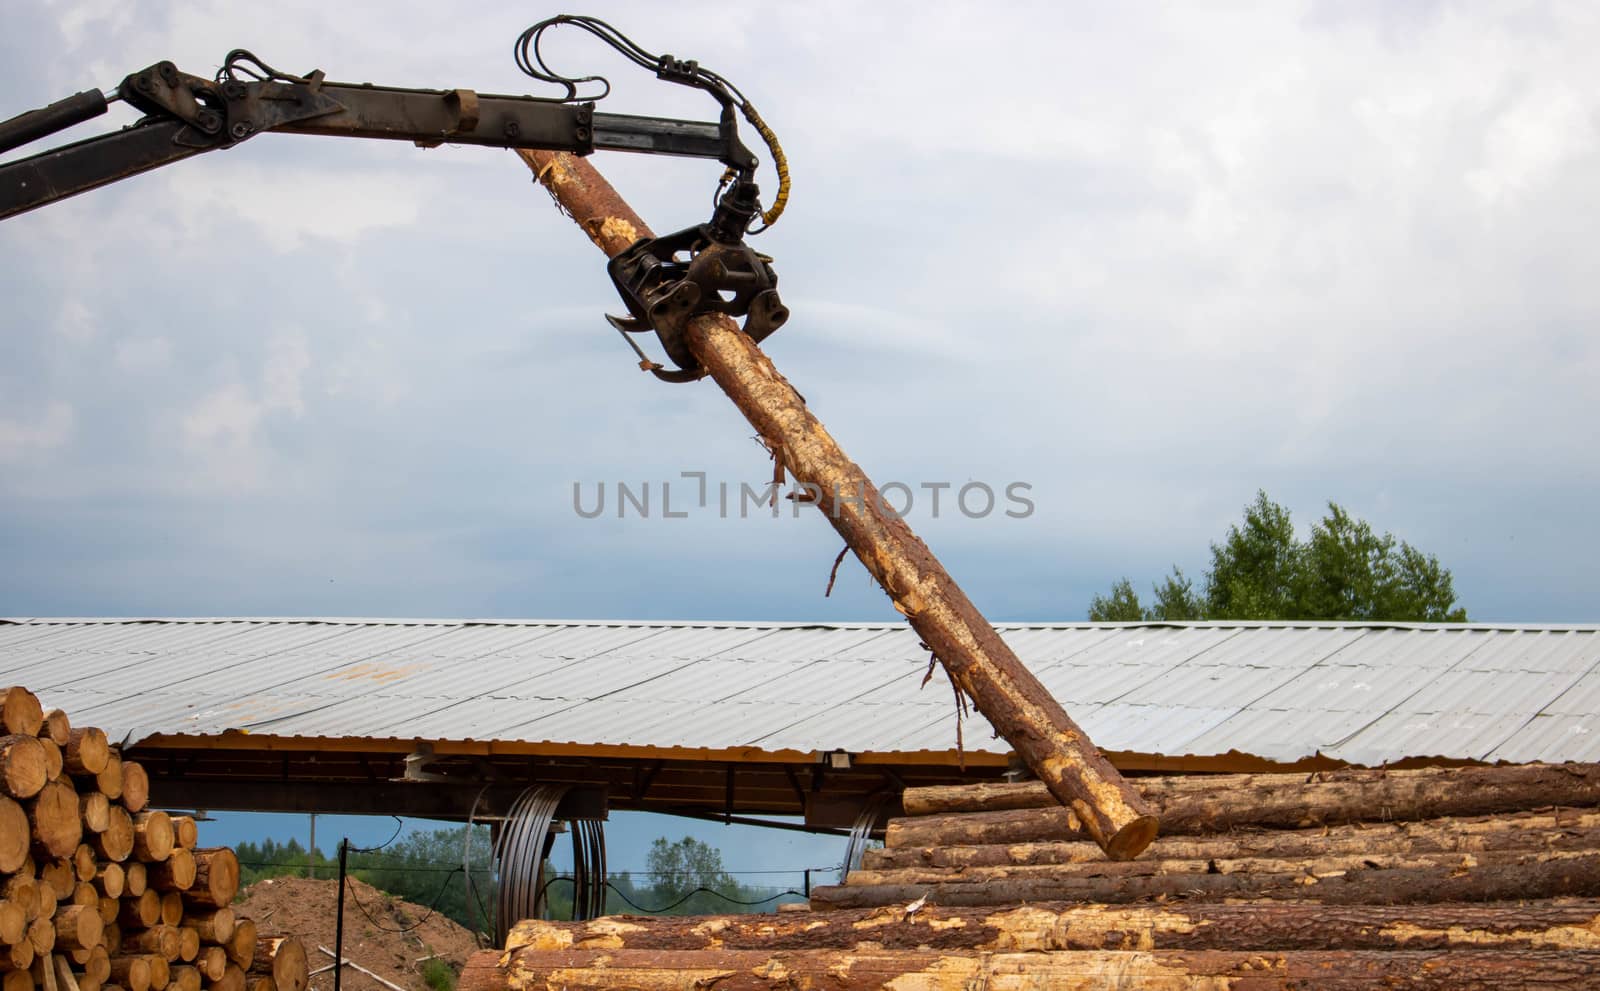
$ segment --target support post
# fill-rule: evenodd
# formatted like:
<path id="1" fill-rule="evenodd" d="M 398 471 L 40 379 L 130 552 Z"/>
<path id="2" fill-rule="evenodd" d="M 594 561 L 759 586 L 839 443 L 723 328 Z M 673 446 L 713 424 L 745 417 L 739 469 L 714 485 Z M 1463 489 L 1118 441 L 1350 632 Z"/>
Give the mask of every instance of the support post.
<path id="1" fill-rule="evenodd" d="M 1054 797 L 1074 811 L 1092 837 L 1113 860 L 1136 857 L 1156 837 L 1157 821 L 1141 798 L 1017 658 L 904 520 L 889 511 L 872 482 L 838 445 L 760 348 L 725 315 L 706 315 L 688 324 L 688 345 L 699 362 L 767 442 L 796 481 L 816 487 L 818 507 L 946 669 L 952 680 L 1021 756 Z M 614 256 L 651 231 L 587 160 L 560 153 L 517 151 L 562 208 L 607 256 Z"/>

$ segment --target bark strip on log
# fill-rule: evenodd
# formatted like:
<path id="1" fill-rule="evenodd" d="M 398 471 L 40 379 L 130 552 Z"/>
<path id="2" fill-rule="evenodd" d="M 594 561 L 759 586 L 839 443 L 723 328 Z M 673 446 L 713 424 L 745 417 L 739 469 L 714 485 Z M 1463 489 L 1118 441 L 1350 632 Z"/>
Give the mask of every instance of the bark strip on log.
<path id="1" fill-rule="evenodd" d="M 840 991 L 900 987 L 937 991 L 966 991 L 973 988 L 1228 988 L 1243 991 L 1313 987 L 1341 991 L 1386 986 L 1426 989 L 1587 988 L 1600 965 L 1600 953 L 1531 951 L 1505 953 L 1488 950 L 1467 954 L 1431 951 L 1095 951 L 969 955 L 912 950 L 712 951 L 591 950 L 523 951 L 517 952 L 503 969 L 495 952 L 474 954 L 458 981 L 458 991 L 507 991 L 512 988 L 612 989 L 621 987 L 737 991 L 818 987 Z"/>
<path id="2" fill-rule="evenodd" d="M 945 667 L 951 678 L 1061 802 L 1078 811 L 1093 839 L 1114 859 L 1132 859 L 1156 836 L 1156 821 L 1143 801 L 1004 642 L 903 519 L 889 512 L 872 481 L 843 451 L 758 346 L 724 314 L 691 320 L 686 337 L 689 349 L 775 452 L 793 477 L 820 493 L 816 504 Z M 550 193 L 607 256 L 614 256 L 651 231 L 589 163 L 571 155 L 518 151 Z"/>

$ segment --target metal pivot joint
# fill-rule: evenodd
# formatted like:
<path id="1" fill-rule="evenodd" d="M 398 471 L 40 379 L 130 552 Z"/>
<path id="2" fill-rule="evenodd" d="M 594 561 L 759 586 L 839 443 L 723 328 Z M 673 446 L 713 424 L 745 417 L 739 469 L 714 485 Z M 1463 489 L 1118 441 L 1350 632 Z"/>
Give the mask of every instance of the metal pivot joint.
<path id="1" fill-rule="evenodd" d="M 607 269 L 631 316 L 606 316 L 610 324 L 625 335 L 654 332 L 676 369 L 668 369 L 650 359 L 629 339 L 644 368 L 665 382 L 693 382 L 706 374 L 686 344 L 685 333 L 691 319 L 711 312 L 744 319 L 743 331 L 758 344 L 786 322 L 790 313 L 780 300 L 771 258 L 752 249 L 740 236 L 756 212 L 756 184 L 740 180 L 723 193 L 712 221 L 656 238 L 641 239 L 609 262 Z"/>

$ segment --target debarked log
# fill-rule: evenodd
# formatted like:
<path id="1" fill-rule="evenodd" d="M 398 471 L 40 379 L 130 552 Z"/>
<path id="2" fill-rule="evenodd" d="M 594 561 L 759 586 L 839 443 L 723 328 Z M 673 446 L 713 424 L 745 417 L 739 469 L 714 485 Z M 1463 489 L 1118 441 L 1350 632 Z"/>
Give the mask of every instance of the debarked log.
<path id="1" fill-rule="evenodd" d="M 1037 864 L 958 867 L 916 866 L 883 870 L 863 869 L 850 872 L 846 885 L 940 884 L 955 881 L 998 881 L 1012 879 L 1088 879 L 1105 880 L 1172 875 L 1243 875 L 1268 877 L 1295 873 L 1321 879 L 1366 870 L 1392 871 L 1438 869 L 1461 870 L 1489 867 L 1536 865 L 1563 859 L 1594 857 L 1598 851 L 1588 848 L 1574 851 L 1512 851 L 1493 853 L 1344 854 L 1335 856 L 1294 858 L 1225 858 L 1165 860 L 1144 858 L 1129 862 L 1092 861 L 1069 864 Z"/>
<path id="2" fill-rule="evenodd" d="M 1301 872 L 1262 874 L 1166 874 L 1150 876 L 1094 876 L 957 880 L 934 883 L 829 886 L 813 889 L 810 902 L 814 908 L 856 908 L 908 903 L 925 896 L 930 904 L 971 906 L 1059 900 L 1089 902 L 1126 903 L 1157 898 L 1202 901 L 1235 898 L 1303 901 L 1330 904 L 1396 904 L 1501 901 L 1563 897 L 1600 897 L 1600 855 L 1586 855 L 1528 864 L 1382 869 L 1363 868 L 1333 872 L 1322 876 Z"/>
<path id="3" fill-rule="evenodd" d="M 1365 854 L 1477 853 L 1600 850 L 1600 813 L 1564 811 L 1471 818 L 1448 818 L 1418 822 L 1362 824 L 1302 830 L 1240 830 L 1213 836 L 1162 836 L 1146 852 L 1142 860 L 1200 860 L 1263 857 L 1292 858 Z M 924 866 L 949 867 L 1082 863 L 1102 860 L 1098 847 L 1088 841 L 999 843 L 968 845 L 893 846 L 864 851 L 862 866 L 871 870 Z"/>
<path id="4" fill-rule="evenodd" d="M 1355 821 L 1405 820 L 1493 814 L 1555 806 L 1600 806 L 1600 764 L 1579 764 L 1377 770 L 1354 769 L 1288 774 L 1179 775 L 1129 779 L 1158 815 L 1163 833 L 1212 832 L 1244 824 L 1292 828 Z M 909 788 L 901 797 L 907 817 L 1050 807 L 1055 804 L 1041 782 L 1026 782 Z"/>
<path id="5" fill-rule="evenodd" d="M 1074 809 L 1089 835 L 1115 860 L 1136 857 L 1155 836 L 1156 822 L 1143 801 L 1003 641 L 905 521 L 887 508 L 871 480 L 844 452 L 759 347 L 728 316 L 702 315 L 688 323 L 687 345 L 699 363 L 742 412 L 793 477 L 815 495 L 815 503 L 944 666 L 951 679 L 1027 763 L 1057 801 Z M 518 151 L 559 204 L 609 257 L 652 233 L 591 164 L 571 155 Z"/>
<path id="6" fill-rule="evenodd" d="M 1587 988 L 1600 965 L 1600 953 L 1539 951 L 1454 953 L 1446 951 L 1091 951 L 1036 953 L 967 954 L 922 950 L 707 951 L 703 950 L 524 950 L 512 955 L 503 968 L 495 952 L 476 953 L 460 976 L 458 991 L 506 991 L 510 988 L 593 989 L 633 988 L 732 991 L 815 988 L 845 991 L 898 987 L 929 991 L 1049 987 L 1062 989 L 1119 988 L 1162 989 L 1225 988 L 1235 991 L 1315 987 L 1321 989 L 1369 989 L 1375 986 L 1402 986 L 1415 989 Z"/>
<path id="7" fill-rule="evenodd" d="M 1461 948 L 1600 950 L 1600 899 L 1389 906 L 1350 906 L 1269 902 L 1135 906 L 1044 903 L 988 909 L 927 905 L 908 915 L 904 904 L 818 913 L 684 917 L 610 916 L 584 922 L 526 920 L 513 927 L 506 942 L 509 950 L 766 950 L 879 948 L 1025 952 L 1053 950 L 1204 949 L 1387 950 Z"/>

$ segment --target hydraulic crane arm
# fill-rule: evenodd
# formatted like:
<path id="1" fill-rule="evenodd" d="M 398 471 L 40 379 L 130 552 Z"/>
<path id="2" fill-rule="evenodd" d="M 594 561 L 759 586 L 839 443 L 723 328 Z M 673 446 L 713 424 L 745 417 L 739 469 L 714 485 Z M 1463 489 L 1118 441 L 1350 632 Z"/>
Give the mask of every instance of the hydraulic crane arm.
<path id="1" fill-rule="evenodd" d="M 124 100 L 147 116 L 129 127 L 0 165 L 0 220 L 124 178 L 209 151 L 228 148 L 265 131 L 402 140 L 427 146 L 448 143 L 588 154 L 598 149 L 711 158 L 738 172 L 753 172 L 756 157 L 741 144 L 730 114 L 720 124 L 594 112 L 593 103 L 575 104 L 533 97 L 480 94 L 468 89 L 428 90 L 326 82 L 321 71 L 306 76 L 218 82 L 182 72 L 165 60 L 126 77 L 110 97 Z M 0 124 L 0 153 L 105 113 L 108 94 L 91 90 Z"/>
<path id="2" fill-rule="evenodd" d="M 640 367 L 667 381 L 691 381 L 705 374 L 681 339 L 690 318 L 713 311 L 746 318 L 745 331 L 758 342 L 783 324 L 789 314 L 778 299 L 771 259 L 752 251 L 743 238 L 771 226 L 787 201 L 788 169 L 775 137 L 737 87 L 695 62 L 650 54 L 603 22 L 588 17 L 563 15 L 538 23 L 518 37 L 517 66 L 535 79 L 565 87 L 562 98 L 483 94 L 467 89 L 431 90 L 329 82 L 320 70 L 301 76 L 278 71 L 243 49 L 230 52 L 214 79 L 191 75 L 164 60 L 128 76 L 112 91 L 90 90 L 0 123 L 0 154 L 104 114 L 110 101 L 123 100 L 145 115 L 127 128 L 0 164 L 0 220 L 205 152 L 226 149 L 266 132 L 412 141 L 425 148 L 450 143 L 587 155 L 598 149 L 712 159 L 724 165 L 711 220 L 660 239 L 642 239 L 607 268 L 631 315 L 608 318 L 638 354 Z M 548 69 L 538 48 L 544 32 L 563 23 L 585 29 L 661 79 L 701 89 L 716 99 L 722 110 L 716 123 L 599 113 L 593 107 L 611 88 L 601 76 L 570 78 Z M 736 118 L 741 113 L 762 136 L 773 155 L 781 185 L 772 207 L 763 210 L 754 176 L 759 160 L 740 140 Z M 655 332 L 676 369 L 651 361 L 628 335 Z M 601 91 L 580 97 L 579 86 L 597 83 Z"/>

